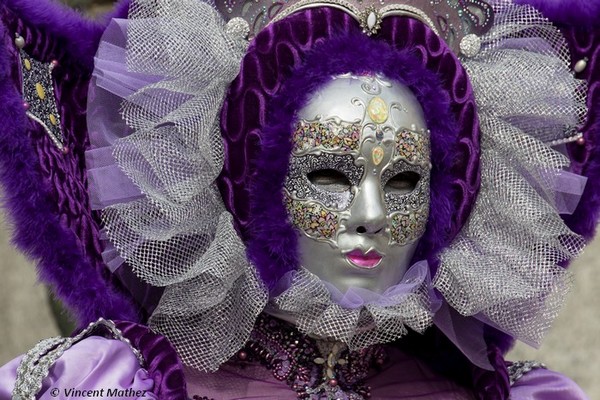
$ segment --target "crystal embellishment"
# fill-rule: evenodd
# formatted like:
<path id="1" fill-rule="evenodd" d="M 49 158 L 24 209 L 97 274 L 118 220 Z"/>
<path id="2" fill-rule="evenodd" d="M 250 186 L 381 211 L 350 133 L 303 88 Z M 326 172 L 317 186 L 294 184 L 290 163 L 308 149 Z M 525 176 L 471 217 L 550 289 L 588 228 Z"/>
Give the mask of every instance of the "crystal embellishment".
<path id="1" fill-rule="evenodd" d="M 387 105 L 383 99 L 379 97 L 375 97 L 370 100 L 367 109 L 368 114 L 372 121 L 378 124 L 381 124 L 386 122 L 388 118 L 389 114 Z"/>
<path id="2" fill-rule="evenodd" d="M 381 146 L 377 146 L 373 148 L 372 153 L 372 159 L 375 166 L 379 165 L 383 161 L 384 155 L 384 151 L 382 147 Z"/>
<path id="3" fill-rule="evenodd" d="M 41 125 L 57 148 L 64 152 L 64 137 L 61 127 L 60 118 L 55 97 L 52 73 L 57 64 L 56 62 L 44 63 L 36 60 L 27 54 L 24 49 L 26 43 L 24 38 L 17 33 L 15 39 L 15 44 L 19 50 L 19 56 L 21 64 L 22 82 L 22 92 L 27 116 Z"/>
<path id="4" fill-rule="evenodd" d="M 364 11 L 360 17 L 360 25 L 362 29 L 363 33 L 369 36 L 373 35 L 377 33 L 381 27 L 382 17 L 379 11 L 375 7 L 371 6 Z"/>
<path id="5" fill-rule="evenodd" d="M 476 56 L 479 52 L 481 48 L 481 40 L 477 35 L 473 34 L 468 34 L 461 39 L 460 46 L 460 50 L 463 55 L 470 58 Z"/>

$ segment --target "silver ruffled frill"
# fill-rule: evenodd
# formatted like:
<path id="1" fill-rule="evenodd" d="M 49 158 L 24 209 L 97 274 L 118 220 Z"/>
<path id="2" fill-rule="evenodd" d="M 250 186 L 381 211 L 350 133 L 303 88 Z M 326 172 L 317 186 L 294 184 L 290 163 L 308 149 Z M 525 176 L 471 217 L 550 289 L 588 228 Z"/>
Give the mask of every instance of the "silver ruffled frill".
<path id="1" fill-rule="evenodd" d="M 434 285 L 453 308 L 464 316 L 474 316 L 531 345 L 538 345 L 560 308 L 570 287 L 571 276 L 560 264 L 577 256 L 584 246 L 584 240 L 569 229 L 559 215 L 559 185 L 570 163 L 564 155 L 550 147 L 551 142 L 575 136 L 574 128 L 585 113 L 585 86 L 573 76 L 569 68 L 570 61 L 566 42 L 557 28 L 530 6 L 515 6 L 506 1 L 495 3 L 495 23 L 491 30 L 481 38 L 481 50 L 474 56 L 461 60 L 470 77 L 477 103 L 481 129 L 481 188 L 468 222 L 450 246 L 442 252 L 440 269 L 434 279 Z"/>
<path id="2" fill-rule="evenodd" d="M 246 45 L 244 26 L 233 21 L 226 25 L 220 16 L 210 5 L 194 0 L 136 0 L 131 3 L 127 28 L 127 72 L 136 76 L 157 77 L 154 82 L 126 97 L 121 104 L 121 115 L 132 133 L 117 140 L 112 147 L 112 153 L 119 167 L 143 194 L 141 198 L 108 206 L 101 211 L 106 233 L 120 255 L 140 278 L 154 286 L 165 287 L 164 294 L 149 320 L 149 326 L 169 338 L 185 364 L 201 370 L 215 370 L 245 344 L 254 325 L 254 321 L 266 304 L 268 294 L 246 257 L 245 247 L 234 229 L 231 215 L 226 210 L 215 182 L 223 166 L 223 147 L 219 126 L 219 114 L 228 85 L 237 76 Z"/>

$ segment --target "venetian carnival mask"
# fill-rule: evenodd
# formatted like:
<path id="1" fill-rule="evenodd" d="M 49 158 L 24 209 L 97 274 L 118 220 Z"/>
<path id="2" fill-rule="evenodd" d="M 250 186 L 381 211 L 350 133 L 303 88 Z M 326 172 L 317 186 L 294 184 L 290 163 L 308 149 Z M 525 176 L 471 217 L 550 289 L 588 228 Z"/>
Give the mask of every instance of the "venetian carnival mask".
<path id="1" fill-rule="evenodd" d="M 429 213 L 430 168 L 430 141 L 422 109 L 413 93 L 405 86 L 378 76 L 372 77 L 345 75 L 337 77 L 310 97 L 307 105 L 298 112 L 298 120 L 293 133 L 293 149 L 285 187 L 285 198 L 291 221 L 300 233 L 299 244 L 301 264 L 306 269 L 343 292 L 352 287 L 362 288 L 381 293 L 401 280 L 407 270 L 419 240 L 424 233 Z"/>

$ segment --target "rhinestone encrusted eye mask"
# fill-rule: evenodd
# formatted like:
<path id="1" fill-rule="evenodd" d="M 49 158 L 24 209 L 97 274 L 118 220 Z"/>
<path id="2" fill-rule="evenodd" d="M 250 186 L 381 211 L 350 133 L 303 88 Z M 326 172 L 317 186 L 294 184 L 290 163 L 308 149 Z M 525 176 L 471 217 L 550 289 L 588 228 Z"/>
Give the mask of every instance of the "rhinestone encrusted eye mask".
<path id="1" fill-rule="evenodd" d="M 313 96 L 306 107 L 298 113 L 299 119 L 292 133 L 293 151 L 284 188 L 286 204 L 291 222 L 299 231 L 302 266 L 342 290 L 355 285 L 380 292 L 398 282 L 406 270 L 419 239 L 424 233 L 429 213 L 430 143 L 421 108 L 413 94 L 403 85 L 378 76 L 364 77 L 346 75 L 337 77 Z"/>

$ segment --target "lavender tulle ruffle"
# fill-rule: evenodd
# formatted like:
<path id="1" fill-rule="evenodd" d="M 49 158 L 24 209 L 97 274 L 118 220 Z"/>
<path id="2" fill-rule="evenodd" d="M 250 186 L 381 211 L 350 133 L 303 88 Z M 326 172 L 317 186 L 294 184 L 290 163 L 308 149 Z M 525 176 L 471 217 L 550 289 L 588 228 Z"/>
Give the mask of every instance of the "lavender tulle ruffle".
<path id="1" fill-rule="evenodd" d="M 100 210 L 114 204 L 132 201 L 142 197 L 141 191 L 122 170 L 113 156 L 113 146 L 117 140 L 132 133 L 120 114 L 120 105 L 123 99 L 127 98 L 142 88 L 157 82 L 164 78 L 132 72 L 127 67 L 126 53 L 128 20 L 122 19 L 113 19 L 103 35 L 95 61 L 93 80 L 88 97 L 88 126 L 91 146 L 86 155 L 91 206 L 93 210 Z"/>

